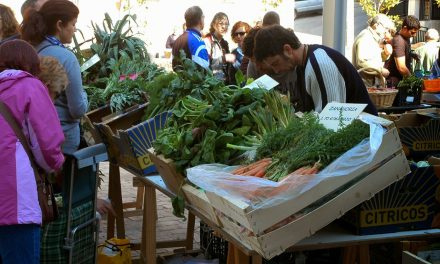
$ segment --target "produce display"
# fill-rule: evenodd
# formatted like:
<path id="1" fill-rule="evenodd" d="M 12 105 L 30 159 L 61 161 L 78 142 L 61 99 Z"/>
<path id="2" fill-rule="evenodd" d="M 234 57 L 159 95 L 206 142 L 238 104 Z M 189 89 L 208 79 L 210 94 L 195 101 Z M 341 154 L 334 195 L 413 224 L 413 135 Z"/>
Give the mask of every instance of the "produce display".
<path id="1" fill-rule="evenodd" d="M 156 76 L 165 72 L 155 64 L 151 62 L 144 41 L 138 37 L 133 31 L 132 24 L 136 24 L 136 17 L 132 15 L 126 15 L 121 19 L 114 22 L 107 12 L 101 26 L 95 23 L 91 23 L 94 30 L 94 38 L 85 41 L 80 44 L 76 37 L 74 40 L 75 44 L 73 51 L 80 62 L 82 64 L 93 55 L 98 56 L 100 60 L 82 73 L 84 87 L 88 95 L 89 101 L 89 111 L 93 110 L 105 105 L 109 104 L 111 108 L 112 112 L 117 112 L 134 105 L 147 102 L 147 97 L 145 87 Z M 81 50 L 81 46 L 91 41 L 90 49 L 85 51 Z"/>
<path id="2" fill-rule="evenodd" d="M 340 126 L 336 131 L 325 127 L 317 113 L 296 113 L 290 101 L 289 95 L 284 95 L 275 90 L 245 87 L 249 82 L 241 72 L 236 73 L 236 85 L 226 85 L 215 77 L 211 71 L 203 69 L 181 54 L 182 67 L 174 72 L 167 72 L 150 61 L 144 42 L 132 32 L 130 23 L 135 21 L 135 16 L 127 15 L 115 22 L 106 14 L 102 27 L 93 23 L 95 37 L 89 51 L 99 56 L 99 62 L 83 72 L 85 89 L 88 95 L 91 110 L 108 105 L 112 112 L 120 112 L 135 105 L 144 104 L 145 110 L 144 121 L 165 114 L 169 117 L 154 129 L 144 126 L 128 125 L 137 130 L 118 132 L 127 141 L 118 141 L 119 146 L 127 147 L 123 157 L 130 161 L 151 165 L 153 161 L 161 175 L 160 164 L 168 174 L 176 174 L 176 196 L 172 199 L 173 213 L 179 217 L 184 217 L 185 199 L 195 207 L 202 206 L 220 223 L 223 230 L 266 258 L 270 258 L 334 220 L 344 212 L 381 189 L 409 171 L 403 165 L 407 159 L 402 155 L 400 141 L 395 128 L 370 115 L 362 115 L 348 124 L 344 124 L 342 111 L 336 119 Z M 377 107 L 390 107 L 396 93 L 417 97 L 421 90 L 422 80 L 412 76 L 401 81 L 396 88 L 368 88 L 368 93 Z M 148 134 L 148 147 L 137 153 L 130 148 L 137 144 L 141 145 L 147 140 L 144 134 Z M 326 208 L 336 204 L 341 208 L 330 213 Z M 368 185 L 367 177 L 379 182 L 378 186 Z M 140 122 L 144 110 L 140 109 L 135 122 Z M 393 170 L 398 175 L 383 175 L 386 170 Z M 285 229 L 293 236 L 285 239 Z M 166 161 L 163 166 L 155 155 Z M 188 190 L 192 191 L 192 201 L 187 195 Z M 275 237 L 274 246 L 267 242 Z M 313 220 L 310 229 L 308 218 Z M 185 182 L 181 175 L 189 178 Z"/>
<path id="3" fill-rule="evenodd" d="M 290 173 L 302 169 L 296 173 L 305 174 L 313 174 L 324 168 L 333 161 L 347 151 L 352 148 L 364 139 L 369 137 L 369 126 L 360 120 L 356 120 L 347 126 L 341 128 L 336 132 L 326 128 L 320 123 L 318 117 L 314 114 L 309 113 L 300 118 L 292 119 L 288 126 L 266 134 L 261 144 L 258 148 L 256 158 L 259 159 L 272 157 L 272 163 L 267 167 L 265 177 L 274 181 L 278 181 L 282 179 Z"/>
<path id="4" fill-rule="evenodd" d="M 243 160 L 250 160 L 241 156 L 246 149 L 255 149 L 266 132 L 274 131 L 281 125 L 287 125 L 290 119 L 294 118 L 294 112 L 287 99 L 283 99 L 279 93 L 260 88 L 255 89 L 243 88 L 231 85 L 226 86 L 209 73 L 204 72 L 196 67 L 192 61 L 185 60 L 184 66 L 185 70 L 179 72 L 175 75 L 168 74 L 163 78 L 159 75 L 148 88 L 150 92 L 150 109 L 159 108 L 163 111 L 172 106 L 172 116 L 168 122 L 168 126 L 159 133 L 153 147 L 157 153 L 173 160 L 178 170 L 182 172 L 189 167 L 209 163 L 238 164 Z M 155 82 L 164 84 L 164 80 L 169 82 L 168 87 L 160 89 L 158 96 L 153 91 L 159 86 Z M 150 110 L 154 113 L 158 110 Z"/>
<path id="5" fill-rule="evenodd" d="M 102 88 L 90 85 L 85 87 L 86 91 L 88 94 L 90 105 L 90 111 L 104 105 L 109 104 L 113 112 L 117 112 L 136 104 L 145 103 L 148 99 L 147 90 L 146 88 L 149 82 L 158 75 L 163 73 L 163 69 L 158 68 L 155 64 L 146 63 L 139 57 L 132 58 L 123 52 L 121 56 L 118 60 L 112 59 L 107 63 L 112 69 L 112 73 L 107 77 L 100 78 L 101 80 L 106 82 L 106 86 Z"/>

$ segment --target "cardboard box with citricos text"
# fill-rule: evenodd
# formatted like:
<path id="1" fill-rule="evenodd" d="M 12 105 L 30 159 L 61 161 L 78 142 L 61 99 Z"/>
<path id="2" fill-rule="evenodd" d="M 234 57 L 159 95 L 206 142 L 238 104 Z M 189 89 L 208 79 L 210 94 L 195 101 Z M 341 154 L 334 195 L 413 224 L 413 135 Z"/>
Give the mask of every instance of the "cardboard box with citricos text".
<path id="1" fill-rule="evenodd" d="M 402 179 L 396 182 L 377 194 L 372 198 L 356 207 L 343 216 L 342 220 L 350 225 L 358 235 L 362 235 L 388 233 L 411 230 L 420 230 L 440 227 L 440 159 L 432 157 L 429 160 L 430 166 L 422 167 L 418 167 L 416 163 L 411 164 L 411 173 L 406 176 Z"/>
<path id="2" fill-rule="evenodd" d="M 397 128 L 398 128 L 399 134 L 405 153 L 409 159 L 412 159 L 417 161 L 426 159 L 428 156 L 440 154 L 440 110 L 436 108 L 432 108 L 428 109 L 425 109 L 408 112 L 402 115 L 399 119 L 394 121 Z"/>

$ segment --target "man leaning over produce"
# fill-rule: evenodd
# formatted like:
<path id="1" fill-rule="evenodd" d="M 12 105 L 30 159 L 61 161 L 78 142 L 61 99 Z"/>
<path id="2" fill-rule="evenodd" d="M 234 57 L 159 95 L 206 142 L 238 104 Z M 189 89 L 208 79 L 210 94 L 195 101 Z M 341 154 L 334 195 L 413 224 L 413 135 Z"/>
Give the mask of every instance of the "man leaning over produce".
<path id="1" fill-rule="evenodd" d="M 297 78 L 297 83 L 296 87 L 299 97 L 298 105 L 296 110 L 305 112 L 314 110 L 319 113 L 325 107 L 327 103 L 332 101 L 344 103 L 363 103 L 368 104 L 364 111 L 377 116 L 377 111 L 370 99 L 366 88 L 361 78 L 352 64 L 340 53 L 328 47 L 321 45 L 310 45 L 302 44 L 293 31 L 284 28 L 278 25 L 272 26 L 260 29 L 255 38 L 254 56 L 257 61 L 264 64 L 272 69 L 276 73 L 294 71 L 296 66 Z"/>
<path id="2" fill-rule="evenodd" d="M 198 6 L 192 6 L 186 10 L 185 15 L 184 14 L 187 30 L 183 34 L 178 37 L 174 43 L 172 51 L 173 58 L 172 63 L 173 70 L 176 70 L 181 63 L 180 60 L 180 51 L 183 50 L 187 58 L 191 59 L 200 66 L 205 69 L 209 69 L 210 64 L 208 52 L 206 48 L 205 43 L 202 38 L 201 33 L 204 27 L 204 17 L 202 9 Z"/>

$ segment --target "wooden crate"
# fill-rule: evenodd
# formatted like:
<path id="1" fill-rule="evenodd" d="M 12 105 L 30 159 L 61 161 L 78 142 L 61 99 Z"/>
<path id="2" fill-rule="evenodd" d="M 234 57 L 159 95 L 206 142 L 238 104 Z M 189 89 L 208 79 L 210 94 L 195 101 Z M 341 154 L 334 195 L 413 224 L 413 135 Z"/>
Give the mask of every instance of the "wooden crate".
<path id="1" fill-rule="evenodd" d="M 175 194 L 183 194 L 186 202 L 199 211 L 207 218 L 215 224 L 221 227 L 221 222 L 220 222 L 214 209 L 208 199 L 204 191 L 197 188 L 189 184 L 185 183 L 185 179 L 183 175 L 177 172 L 174 165 L 172 160 L 164 158 L 164 156 L 155 154 L 154 149 L 150 148 L 149 150 L 150 159 L 155 165 L 164 182 L 168 188 Z"/>
<path id="2" fill-rule="evenodd" d="M 206 195 L 214 208 L 223 213 L 219 218 L 226 232 L 243 242 L 250 249 L 255 250 L 264 257 L 269 259 L 281 253 L 289 247 L 309 236 L 339 217 L 349 210 L 409 173 L 409 167 L 402 148 L 396 128 L 391 127 L 383 136 L 381 145 L 371 163 L 361 166 L 354 172 L 343 177 L 334 177 L 323 181 L 294 199 L 284 201 L 275 206 L 255 209 L 243 201 L 220 196 L 212 192 L 207 192 Z M 300 212 L 306 208 L 310 208 L 296 219 L 286 224 L 281 225 L 274 230 L 266 232 L 265 231 L 293 215 Z M 317 207 L 308 207 L 319 200 L 325 202 Z M 342 189 L 343 193 L 336 193 Z M 247 232 L 242 231 L 247 228 Z"/>
<path id="3" fill-rule="evenodd" d="M 111 114 L 112 113 L 109 105 L 106 105 L 86 113 L 83 118 L 83 126 L 85 130 L 85 131 L 90 132 L 91 135 L 94 142 L 94 144 L 102 143 L 102 138 L 95 125 L 95 123 L 99 123 L 103 121 L 103 118 Z"/>
<path id="4" fill-rule="evenodd" d="M 196 209 L 213 223 L 220 227 L 222 226 L 220 221 L 214 208 L 213 208 L 204 191 L 193 186 L 189 184 L 183 184 L 182 189 L 186 202 Z"/>
<path id="5" fill-rule="evenodd" d="M 180 173 L 176 169 L 172 160 L 166 158 L 162 155 L 157 155 L 152 147 L 148 150 L 151 161 L 155 164 L 157 170 L 161 176 L 166 185 L 174 194 L 178 194 L 185 181 L 185 177 Z"/>

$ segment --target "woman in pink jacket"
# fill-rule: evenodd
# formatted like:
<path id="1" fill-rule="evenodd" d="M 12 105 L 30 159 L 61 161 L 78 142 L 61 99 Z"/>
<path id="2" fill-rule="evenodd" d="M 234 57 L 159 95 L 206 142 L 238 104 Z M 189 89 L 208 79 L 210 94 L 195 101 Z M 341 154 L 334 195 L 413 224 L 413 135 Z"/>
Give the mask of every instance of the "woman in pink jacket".
<path id="1" fill-rule="evenodd" d="M 39 57 L 31 45 L 21 40 L 13 40 L 0 45 L 0 100 L 9 108 L 17 122 L 21 125 L 22 129 L 30 144 L 37 163 L 48 172 L 60 170 L 64 160 L 61 147 L 64 138 L 57 114 L 45 86 L 35 76 L 39 71 Z M 11 263 L 39 263 L 40 228 L 42 221 L 41 211 L 38 200 L 35 178 L 28 156 L 8 122 L 0 114 L 0 226 L 0 263 L 6 264 Z"/>

